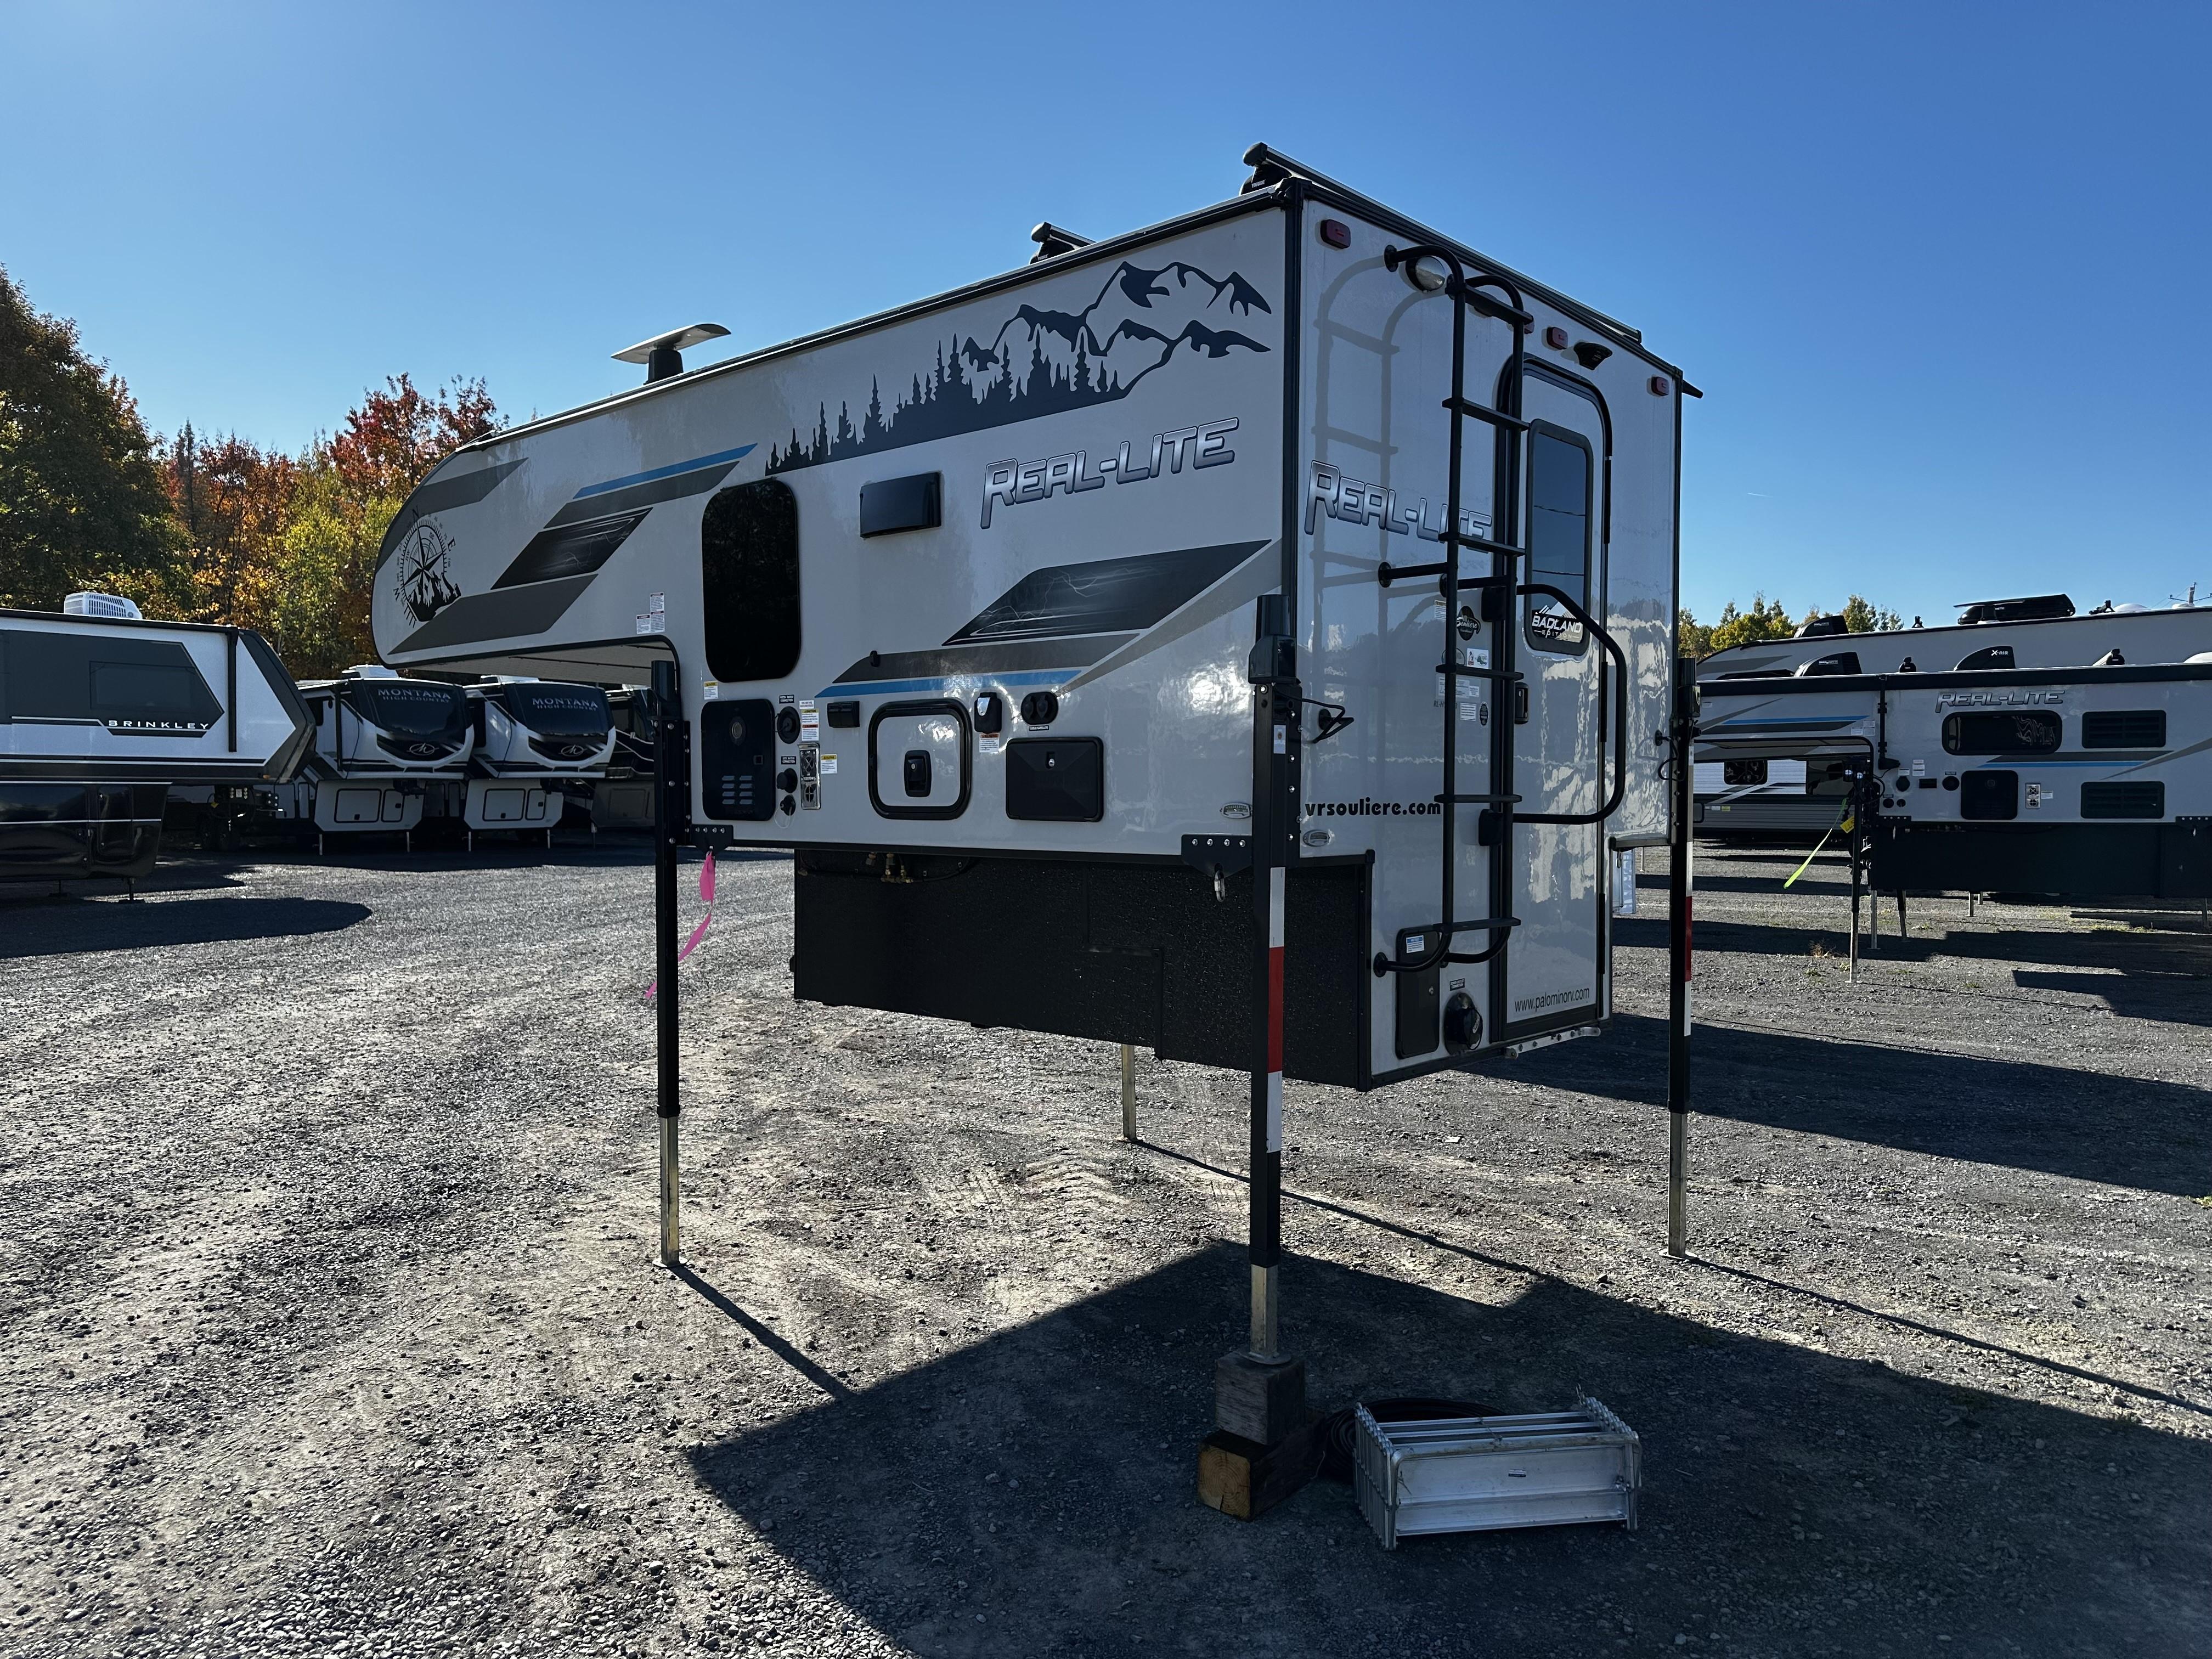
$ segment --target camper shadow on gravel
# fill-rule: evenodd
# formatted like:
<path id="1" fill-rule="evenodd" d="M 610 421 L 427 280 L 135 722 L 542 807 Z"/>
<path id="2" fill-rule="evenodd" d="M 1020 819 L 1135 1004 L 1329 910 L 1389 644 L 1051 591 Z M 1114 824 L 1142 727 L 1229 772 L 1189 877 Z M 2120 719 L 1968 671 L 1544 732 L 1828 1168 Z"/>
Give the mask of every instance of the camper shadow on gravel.
<path id="1" fill-rule="evenodd" d="M 63 902 L 10 911 L 0 936 L 0 960 L 117 951 L 329 933 L 349 927 L 371 915 L 370 908 L 356 902 L 289 896 L 175 895 L 147 898 L 138 902 Z"/>
<path id="2" fill-rule="evenodd" d="M 1955 961 L 2105 970 L 2118 975 L 2212 978 L 2212 937 L 2195 931 L 2158 933 L 2115 928 L 1948 928 L 1939 935 L 1919 931 L 1899 937 L 1893 902 L 1885 897 L 1881 905 L 1879 941 L 1861 940 L 1862 970 L 1888 964 Z M 1697 953 L 1753 954 L 1804 958 L 1814 942 L 1838 961 L 1849 954 L 1850 918 L 1847 902 L 1793 923 L 1756 922 L 1698 917 L 1693 937 Z M 1668 924 L 1662 917 L 1616 921 L 1613 938 L 1618 945 L 1665 950 Z M 2206 997 L 2207 1014 L 2212 1014 L 2212 996 Z"/>
<path id="3" fill-rule="evenodd" d="M 1792 1132 L 1884 1146 L 1935 1158 L 1991 1164 L 2191 1198 L 2212 1191 L 2212 1089 L 2058 1066 L 1707 1024 L 1698 1026 L 1691 1045 L 1693 1111 Z M 1498 1065 L 1497 1074 L 1511 1080 L 1664 1107 L 1667 1028 L 1663 1019 L 1615 1013 L 1611 1044 L 1560 1045 Z"/>
<path id="4" fill-rule="evenodd" d="M 2013 1399 L 1976 1394 L 1794 1345 L 1743 1338 L 1546 1279 L 1499 1307 L 1311 1260 L 1285 1265 L 1286 1340 L 1306 1358 L 1315 1404 L 1413 1392 L 1478 1399 L 1509 1412 L 1559 1408 L 1584 1389 L 1615 1408 L 1644 1440 L 1643 1527 L 1585 1527 L 1415 1539 L 1383 1552 L 1344 1486 L 1317 1483 L 1255 1524 L 1235 1522 L 1194 1501 L 1195 1446 L 1209 1423 L 1214 1352 L 1242 1321 L 1243 1254 L 1223 1246 L 765 1430 L 708 1444 L 692 1455 L 700 1481 L 889 1638 L 923 1655 L 1191 1653 L 1449 1655 L 1635 1652 L 2081 1653 L 2203 1650 L 2212 1622 L 2203 1596 L 2202 1495 L 2212 1480 L 2212 1444 Z"/>

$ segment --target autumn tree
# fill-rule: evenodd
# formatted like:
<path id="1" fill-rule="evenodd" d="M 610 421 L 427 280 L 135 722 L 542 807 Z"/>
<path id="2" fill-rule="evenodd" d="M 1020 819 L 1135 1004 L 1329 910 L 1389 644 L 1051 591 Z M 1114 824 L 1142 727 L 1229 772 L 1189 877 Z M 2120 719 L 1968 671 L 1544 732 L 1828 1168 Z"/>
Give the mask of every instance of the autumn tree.
<path id="1" fill-rule="evenodd" d="M 434 394 L 423 393 L 403 374 L 367 395 L 333 435 L 313 445 L 301 462 L 283 538 L 282 581 L 267 622 L 270 636 L 292 672 L 303 678 L 331 673 L 349 664 L 375 659 L 370 616 L 376 560 L 386 530 L 413 487 L 453 449 L 499 430 L 495 405 L 481 380 L 456 380 Z"/>
<path id="2" fill-rule="evenodd" d="M 234 434 L 210 442 L 200 439 L 188 422 L 162 456 L 168 493 L 185 544 L 191 614 L 195 617 L 250 627 L 268 634 L 281 586 L 283 542 L 300 470 L 298 462 L 276 450 L 264 451 Z"/>
<path id="3" fill-rule="evenodd" d="M 19 286 L 0 268 L 0 605 L 55 611 L 73 589 L 94 588 L 126 593 L 151 611 L 172 611 L 185 601 L 181 544 L 151 441 L 124 380 L 84 353 L 73 322 L 35 312 Z"/>

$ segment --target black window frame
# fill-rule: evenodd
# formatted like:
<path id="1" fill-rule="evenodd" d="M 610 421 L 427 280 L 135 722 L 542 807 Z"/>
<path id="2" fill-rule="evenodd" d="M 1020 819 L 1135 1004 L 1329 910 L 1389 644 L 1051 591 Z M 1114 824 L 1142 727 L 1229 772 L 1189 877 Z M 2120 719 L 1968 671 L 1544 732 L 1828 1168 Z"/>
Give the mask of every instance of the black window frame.
<path id="1" fill-rule="evenodd" d="M 708 672 L 717 681 L 735 684 L 787 679 L 796 669 L 804 643 L 802 532 L 797 495 L 781 478 L 763 478 L 719 489 L 708 497 L 702 514 L 700 533 L 701 617 Z M 722 522 L 753 501 L 773 501 L 787 535 L 787 582 L 764 598 L 780 613 L 763 624 L 764 595 L 730 566 L 742 556 L 735 546 L 716 544 L 714 538 Z M 772 647 L 740 637 L 748 631 L 757 634 L 774 627 Z"/>
<path id="2" fill-rule="evenodd" d="M 1585 434 L 1548 420 L 1532 421 L 1528 432 L 1525 489 L 1526 541 L 1528 550 L 1528 581 L 1545 581 L 1554 574 L 1539 568 L 1536 561 L 1536 459 L 1539 439 L 1551 439 L 1582 451 L 1585 464 L 1583 518 L 1584 531 L 1579 583 L 1575 585 L 1555 581 L 1552 583 L 1571 592 L 1585 612 L 1595 614 L 1591 603 L 1598 527 L 1597 497 L 1599 459 L 1595 446 Z M 1522 606 L 1521 635 L 1526 648 L 1561 658 L 1581 657 L 1591 648 L 1590 629 L 1577 621 L 1581 637 L 1572 647 L 1536 634 L 1530 624 L 1543 602 L 1540 595 L 1527 595 Z"/>
<path id="3" fill-rule="evenodd" d="M 1952 756 L 1975 757 L 2056 754 L 2063 744 L 2063 717 L 2058 710 L 2045 708 L 1958 710 L 1944 716 L 1940 736 L 1944 752 Z M 2026 720 L 2048 725 L 2049 741 L 2038 743 L 1998 742 L 1994 736 L 1969 735 L 1989 728 L 1973 723 L 1994 721 L 2019 722 Z M 2010 735 L 2019 736 L 2019 727 L 2015 724 Z"/>

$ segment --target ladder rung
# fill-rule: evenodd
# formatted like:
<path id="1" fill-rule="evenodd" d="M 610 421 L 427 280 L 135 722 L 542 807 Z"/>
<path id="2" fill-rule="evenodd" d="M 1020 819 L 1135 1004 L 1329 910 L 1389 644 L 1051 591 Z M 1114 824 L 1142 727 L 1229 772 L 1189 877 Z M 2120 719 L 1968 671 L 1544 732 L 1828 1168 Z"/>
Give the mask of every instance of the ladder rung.
<path id="1" fill-rule="evenodd" d="M 1442 803 L 1496 805 L 1517 803 L 1525 798 L 1516 793 L 1454 793 L 1434 796 L 1432 800 Z"/>
<path id="2" fill-rule="evenodd" d="M 1443 532 L 1439 537 L 1440 541 L 1455 544 L 1459 546 L 1513 558 L 1527 557 L 1528 550 L 1482 537 L 1456 532 Z"/>
<path id="3" fill-rule="evenodd" d="M 1443 399 L 1443 406 L 1457 414 L 1484 420 L 1498 426 L 1516 431 L 1524 432 L 1529 429 L 1530 422 L 1461 398 Z"/>
<path id="4" fill-rule="evenodd" d="M 1388 586 L 1398 580 L 1433 575 L 1441 576 L 1449 573 L 1450 566 L 1445 562 L 1431 562 L 1404 567 L 1383 562 L 1377 566 L 1376 574 L 1379 585 Z M 1479 576 L 1462 574 L 1457 578 L 1457 586 L 1462 590 L 1518 587 L 1518 576 Z"/>
<path id="5" fill-rule="evenodd" d="M 1448 663 L 1438 665 L 1433 672 L 1461 678 L 1480 678 L 1502 682 L 1520 682 L 1523 677 L 1516 671 L 1457 665 Z"/>

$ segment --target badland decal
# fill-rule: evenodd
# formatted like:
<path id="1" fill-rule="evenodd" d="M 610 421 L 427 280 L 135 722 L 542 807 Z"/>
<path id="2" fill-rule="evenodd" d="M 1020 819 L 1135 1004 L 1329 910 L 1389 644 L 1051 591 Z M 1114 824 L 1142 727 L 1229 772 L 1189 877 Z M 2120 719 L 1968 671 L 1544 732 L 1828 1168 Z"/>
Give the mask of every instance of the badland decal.
<path id="1" fill-rule="evenodd" d="M 1182 260 L 1149 270 L 1126 260 L 1119 264 L 1092 301 L 1079 312 L 1060 312 L 1021 304 L 988 343 L 957 334 L 937 349 L 934 367 L 911 374 L 909 387 L 886 410 L 877 376 L 857 428 L 846 401 L 833 428 L 823 403 L 811 438 L 793 429 L 788 445 L 773 447 L 765 470 L 773 474 L 1121 399 L 1178 356 L 1218 360 L 1239 350 L 1266 354 L 1267 345 L 1225 325 L 1255 311 L 1273 314 L 1268 301 L 1237 271 L 1219 278 Z"/>

